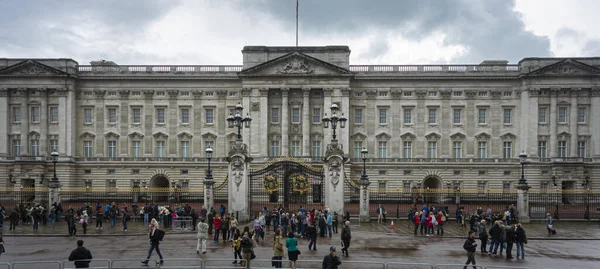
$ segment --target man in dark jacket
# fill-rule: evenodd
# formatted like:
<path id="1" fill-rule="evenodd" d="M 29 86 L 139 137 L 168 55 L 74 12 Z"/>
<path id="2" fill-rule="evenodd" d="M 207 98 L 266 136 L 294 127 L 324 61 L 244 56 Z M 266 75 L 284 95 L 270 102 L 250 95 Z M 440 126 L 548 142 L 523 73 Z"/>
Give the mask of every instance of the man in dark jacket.
<path id="1" fill-rule="evenodd" d="M 15 207 L 9 216 L 10 222 L 10 227 L 9 231 L 15 230 L 19 220 L 19 211 L 18 207 Z"/>
<path id="2" fill-rule="evenodd" d="M 148 265 L 149 260 L 153 251 L 156 250 L 156 251 L 159 256 L 161 266 L 163 263 L 163 257 L 161 252 L 160 251 L 159 245 L 161 240 L 161 233 L 163 237 L 164 235 L 164 231 L 160 230 L 159 231 L 158 224 L 155 219 L 152 219 L 150 226 L 149 236 L 150 242 L 150 248 L 149 248 L 147 257 L 144 261 L 140 262 L 145 265 Z"/>
<path id="3" fill-rule="evenodd" d="M 480 240 L 481 240 L 481 246 L 480 250 L 482 254 L 488 253 L 486 246 L 487 246 L 488 236 L 487 230 L 485 226 L 486 222 L 485 220 L 481 220 L 477 228 L 477 232 Z"/>
<path id="4" fill-rule="evenodd" d="M 512 255 L 513 242 L 514 243 L 515 242 L 516 232 L 516 228 L 514 224 L 511 226 L 506 228 L 506 237 L 505 241 L 507 245 L 506 252 L 507 256 L 505 257 L 508 259 L 514 259 Z"/>
<path id="5" fill-rule="evenodd" d="M 496 255 L 497 253 L 498 248 L 501 244 L 500 240 L 501 240 L 502 229 L 497 222 L 496 222 L 492 228 L 490 229 L 489 234 L 492 241 L 492 245 L 491 245 L 489 254 L 492 255 L 490 254 Z"/>
<path id="6" fill-rule="evenodd" d="M 87 249 L 88 248 L 83 247 L 84 241 L 82 240 L 78 240 L 77 243 L 77 248 L 71 252 L 71 253 L 68 259 L 70 261 L 74 261 L 75 268 L 89 268 L 89 264 L 90 262 L 89 260 L 93 259 L 91 252 Z"/>
<path id="7" fill-rule="evenodd" d="M 344 252 L 347 258 L 349 256 L 348 251 L 348 249 L 350 245 L 351 237 L 350 222 L 348 221 L 346 221 L 342 229 L 341 238 L 343 245 L 342 252 L 344 255 Z"/>
<path id="8" fill-rule="evenodd" d="M 322 265 L 322 268 L 325 269 L 337 269 L 341 262 L 340 258 L 337 256 L 336 255 L 336 248 L 333 246 L 331 246 L 330 249 L 330 255 L 329 253 L 326 257 L 325 255 Z"/>
<path id="9" fill-rule="evenodd" d="M 474 256 L 474 254 L 476 250 L 477 244 L 475 240 L 476 236 L 476 232 L 475 231 L 471 231 L 470 230 L 469 235 L 464 244 L 463 247 L 467 252 L 467 254 L 468 260 L 467 260 L 463 269 L 467 269 L 467 267 L 471 262 L 472 264 L 474 269 L 476 269 L 476 262 Z"/>

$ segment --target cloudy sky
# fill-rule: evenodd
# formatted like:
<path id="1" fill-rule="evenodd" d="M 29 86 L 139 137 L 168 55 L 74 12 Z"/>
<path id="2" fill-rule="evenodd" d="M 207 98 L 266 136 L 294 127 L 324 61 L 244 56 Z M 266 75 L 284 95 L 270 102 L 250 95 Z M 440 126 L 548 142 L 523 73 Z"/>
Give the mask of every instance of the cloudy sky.
<path id="1" fill-rule="evenodd" d="M 350 64 L 391 64 L 478 63 L 486 59 L 505 59 L 514 64 L 524 57 L 565 56 L 600 56 L 600 20 L 597 14 L 600 4 L 597 0 L 336 0 L 299 0 L 300 46 L 348 45 L 352 51 Z M 295 22 L 296 0 L 200 0 L 196 1 L 154 0 L 105 0 L 85 1 L 1 0 L 0 5 L 0 58 L 30 57 L 41 58 L 62 57 L 73 58 L 83 65 L 102 56 L 121 64 L 242 64 L 241 48 L 247 45 L 293 46 L 295 42 Z"/>

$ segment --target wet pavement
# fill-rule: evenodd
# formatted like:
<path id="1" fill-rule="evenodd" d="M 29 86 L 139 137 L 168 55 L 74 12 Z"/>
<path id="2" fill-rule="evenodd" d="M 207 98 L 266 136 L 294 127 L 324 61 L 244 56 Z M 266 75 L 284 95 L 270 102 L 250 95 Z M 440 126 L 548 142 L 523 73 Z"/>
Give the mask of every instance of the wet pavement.
<path id="1" fill-rule="evenodd" d="M 395 224 L 395 229 L 390 230 L 389 224 L 379 224 L 373 222 L 353 228 L 353 237 L 350 250 L 350 258 L 342 257 L 342 268 L 383 268 L 374 264 L 358 264 L 355 262 L 391 262 L 449 264 L 463 264 L 466 260 L 466 254 L 462 247 L 465 232 L 455 223 L 446 224 L 444 237 L 438 236 L 429 237 L 412 235 L 412 230 L 408 231 L 405 220 Z M 538 223 L 524 225 L 529 237 L 529 243 L 525 247 L 526 255 L 525 260 L 508 260 L 500 256 L 495 258 L 477 253 L 476 257 L 478 265 L 515 266 L 538 268 L 600 268 L 600 244 L 592 239 L 600 240 L 600 224 L 596 222 L 556 222 L 555 226 L 560 233 L 555 236 L 548 236 L 544 224 Z M 39 232 L 33 235 L 31 226 L 19 226 L 16 232 L 10 232 L 4 229 L 4 239 L 7 252 L 0 257 L 0 262 L 58 260 L 65 260 L 76 245 L 76 239 L 64 236 L 67 231 L 63 221 L 53 229 L 41 226 Z M 83 239 L 96 259 L 133 259 L 121 262 L 122 265 L 139 265 L 139 260 L 143 259 L 147 253 L 148 243 L 145 224 L 130 222 L 128 232 L 123 232 L 119 223 L 115 229 L 105 226 L 103 230 L 90 229 L 87 235 L 79 235 L 77 239 Z M 167 229 L 168 233 L 161 245 L 161 249 L 166 259 L 166 265 L 188 265 L 197 261 L 168 260 L 178 258 L 229 259 L 220 261 L 212 261 L 212 265 L 231 266 L 233 256 L 230 243 L 208 243 L 208 254 L 198 256 L 195 251 L 196 243 L 195 234 L 188 232 L 175 232 Z M 320 261 L 328 253 L 329 245 L 340 246 L 339 233 L 332 239 L 318 237 L 318 251 L 308 251 L 308 241 L 301 239 L 299 248 L 302 252 L 299 264 L 300 268 L 320 268 Z M 260 240 L 255 250 L 257 257 L 253 262 L 254 266 L 270 267 L 270 262 L 259 260 L 272 258 L 272 232 L 268 232 L 265 237 L 266 242 Z M 39 266 L 27 264 L 17 268 L 57 268 L 48 264 Z M 396 266 L 391 268 L 425 268 L 416 266 Z M 157 258 L 155 252 L 151 258 Z"/>

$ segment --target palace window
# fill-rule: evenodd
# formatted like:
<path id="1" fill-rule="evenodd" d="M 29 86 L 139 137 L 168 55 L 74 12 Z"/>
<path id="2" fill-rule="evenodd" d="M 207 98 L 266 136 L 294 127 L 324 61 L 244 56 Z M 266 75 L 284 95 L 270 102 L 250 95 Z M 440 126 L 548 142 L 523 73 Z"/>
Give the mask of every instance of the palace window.
<path id="1" fill-rule="evenodd" d="M 387 141 L 379 141 L 378 146 L 378 157 L 381 158 L 387 158 L 388 154 Z"/>
<path id="2" fill-rule="evenodd" d="M 84 157 L 88 158 L 93 156 L 93 152 L 92 141 L 83 141 Z"/>
<path id="3" fill-rule="evenodd" d="M 538 156 L 541 158 L 547 158 L 547 141 L 538 141 Z"/>
<path id="4" fill-rule="evenodd" d="M 165 109 L 163 108 L 157 108 L 157 123 L 160 124 L 164 124 L 165 122 Z"/>
<path id="5" fill-rule="evenodd" d="M 321 141 L 312 141 L 312 157 L 321 157 L 322 153 L 322 150 Z"/>
<path id="6" fill-rule="evenodd" d="M 59 121 L 58 112 L 58 107 L 54 106 L 53 106 L 51 107 L 50 108 L 50 122 L 53 123 L 57 123 Z"/>
<path id="7" fill-rule="evenodd" d="M 54 139 L 50 139 L 52 140 L 49 140 L 49 147 L 48 152 L 51 152 L 58 151 L 58 140 Z"/>
<path id="8" fill-rule="evenodd" d="M 34 123 L 39 123 L 40 119 L 40 111 L 39 107 L 35 106 L 36 107 L 31 107 L 31 122 Z"/>
<path id="9" fill-rule="evenodd" d="M 478 124 L 487 124 L 487 109 L 481 108 L 479 109 L 478 110 Z"/>
<path id="10" fill-rule="evenodd" d="M 379 108 L 379 124 L 387 124 L 387 109 L 385 108 Z"/>
<path id="11" fill-rule="evenodd" d="M 568 157 L 567 146 L 567 141 L 563 140 L 559 141 L 558 142 L 558 150 L 559 150 L 558 154 L 559 156 L 557 157 Z"/>
<path id="12" fill-rule="evenodd" d="M 299 124 L 301 122 L 300 117 L 300 108 L 294 107 L 291 112 L 292 112 L 292 124 Z"/>
<path id="13" fill-rule="evenodd" d="M 92 123 L 93 113 L 92 108 L 84 108 L 84 123 L 86 124 L 90 124 Z"/>
<path id="14" fill-rule="evenodd" d="M 112 124 L 118 123 L 117 122 L 117 109 L 115 108 L 109 108 L 108 111 L 108 122 Z"/>
<path id="15" fill-rule="evenodd" d="M 139 108 L 133 108 L 132 111 L 132 120 L 134 124 L 140 124 L 141 122 L 141 109 Z"/>
<path id="16" fill-rule="evenodd" d="M 503 157 L 504 159 L 508 159 L 513 157 L 512 150 L 512 141 L 504 141 L 503 144 Z"/>
<path id="17" fill-rule="evenodd" d="M 296 140 L 292 140 L 291 143 L 290 148 L 291 146 L 291 153 L 292 157 L 297 157 L 301 156 L 300 143 L 300 141 Z"/>
<path id="18" fill-rule="evenodd" d="M 462 142 L 460 141 L 457 141 L 453 142 L 453 158 L 462 158 Z"/>
<path id="19" fill-rule="evenodd" d="M 20 123 L 21 121 L 21 111 L 20 107 L 13 107 L 12 110 L 12 117 L 13 123 Z"/>
<path id="20" fill-rule="evenodd" d="M 141 147 L 141 141 L 135 140 L 137 141 L 132 141 L 132 157 L 140 157 L 142 156 Z"/>
<path id="21" fill-rule="evenodd" d="M 184 124 L 188 124 L 190 123 L 189 118 L 189 108 L 182 108 L 181 111 L 181 123 Z"/>
<path id="22" fill-rule="evenodd" d="M 204 141 L 205 146 L 205 150 L 206 148 L 210 148 L 213 149 L 213 156 L 217 156 L 216 154 L 217 150 L 214 146 L 214 141 L 210 140 L 205 140 L 207 141 Z"/>
<path id="23" fill-rule="evenodd" d="M 108 152 L 107 157 L 112 158 L 118 157 L 117 156 L 117 141 L 115 140 L 109 140 L 108 143 Z"/>
<path id="24" fill-rule="evenodd" d="M 279 108 L 271 108 L 271 123 L 274 124 L 279 124 Z"/>
<path id="25" fill-rule="evenodd" d="M 478 142 L 478 155 L 480 159 L 484 159 L 487 158 L 487 142 L 485 141 L 482 141 Z"/>
<path id="26" fill-rule="evenodd" d="M 40 143 L 39 139 L 33 139 L 31 140 L 30 141 L 31 144 L 30 149 L 31 149 L 30 152 L 31 156 L 39 156 L 40 154 Z"/>
<path id="27" fill-rule="evenodd" d="M 188 141 L 181 141 L 181 157 L 185 158 L 189 158 L 190 156 L 190 142 Z"/>
<path id="28" fill-rule="evenodd" d="M 428 143 L 428 147 L 427 154 L 428 158 L 437 158 L 437 141 L 429 141 Z"/>
<path id="29" fill-rule="evenodd" d="M 363 109 L 361 108 L 357 108 L 355 109 L 354 110 L 354 116 L 355 120 L 354 123 L 357 124 L 363 124 Z"/>
<path id="30" fill-rule="evenodd" d="M 586 121 L 586 107 L 579 107 L 578 110 L 578 123 L 585 123 Z"/>
<path id="31" fill-rule="evenodd" d="M 558 114 L 558 122 L 562 124 L 566 124 L 567 122 L 567 108 L 565 107 L 559 107 Z"/>
<path id="32" fill-rule="evenodd" d="M 405 108 L 404 111 L 404 116 L 403 118 L 404 124 L 412 124 L 412 109 L 408 108 Z"/>
<path id="33" fill-rule="evenodd" d="M 428 118 L 428 123 L 431 124 L 436 124 L 437 122 L 437 109 L 433 108 L 430 108 L 428 112 L 429 117 Z"/>
<path id="34" fill-rule="evenodd" d="M 538 122 L 541 123 L 547 123 L 547 108 L 545 107 L 540 107 L 538 111 Z"/>
<path id="35" fill-rule="evenodd" d="M 165 157 L 165 141 L 156 141 L 156 156 L 159 157 Z"/>
<path id="36" fill-rule="evenodd" d="M 20 153 L 21 147 L 21 140 L 19 139 L 16 139 L 12 140 L 12 150 L 13 148 L 12 155 L 15 156 L 19 156 L 22 154 Z"/>
<path id="37" fill-rule="evenodd" d="M 279 141 L 278 141 L 274 140 L 276 141 L 271 141 L 270 146 L 270 156 L 273 157 L 279 157 L 280 155 L 280 145 Z"/>
<path id="38" fill-rule="evenodd" d="M 210 108 L 206 108 L 208 109 L 205 109 L 205 123 L 208 124 L 214 124 L 214 109 Z"/>
<path id="39" fill-rule="evenodd" d="M 578 141 L 578 157 L 582 158 L 586 158 L 586 142 L 584 141 Z"/>
<path id="40" fill-rule="evenodd" d="M 462 114 L 462 110 L 460 109 L 454 109 L 453 112 L 453 123 L 456 124 L 461 124 Z"/>
<path id="41" fill-rule="evenodd" d="M 356 158 L 361 158 L 361 151 L 363 147 L 363 142 L 361 141 L 354 141 L 353 153 L 353 157 Z"/>
<path id="42" fill-rule="evenodd" d="M 403 144 L 403 157 L 406 158 L 412 158 L 412 141 L 404 141 Z"/>
<path id="43" fill-rule="evenodd" d="M 321 123 L 322 116 L 321 113 L 321 108 L 319 107 L 314 107 L 312 110 L 312 122 L 313 124 L 317 124 Z"/>
<path id="44" fill-rule="evenodd" d="M 462 91 L 454 91 L 453 94 L 454 97 L 461 97 L 462 95 Z"/>
<path id="45" fill-rule="evenodd" d="M 503 112 L 503 123 L 506 124 L 512 124 L 512 109 L 504 109 Z"/>

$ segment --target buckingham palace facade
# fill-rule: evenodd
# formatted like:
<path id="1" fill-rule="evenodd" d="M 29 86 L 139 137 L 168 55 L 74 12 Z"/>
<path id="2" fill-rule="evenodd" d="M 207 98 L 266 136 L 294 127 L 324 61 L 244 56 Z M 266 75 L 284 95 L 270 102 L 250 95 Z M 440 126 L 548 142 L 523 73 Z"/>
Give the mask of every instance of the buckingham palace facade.
<path id="1" fill-rule="evenodd" d="M 348 158 L 345 174 L 348 179 L 358 179 L 362 171 L 361 149 L 365 146 L 369 153 L 366 162 L 372 188 L 444 188 L 513 189 L 522 174 L 518 156 L 522 150 L 529 155 L 524 174 L 532 187 L 540 189 L 558 187 L 564 189 L 597 188 L 600 171 L 600 58 L 525 58 L 513 65 L 505 61 L 489 61 L 468 65 L 350 65 L 348 46 L 296 47 L 247 46 L 242 49 L 243 65 L 120 65 L 112 61 L 102 60 L 83 65 L 71 59 L 0 59 L 0 186 L 10 188 L 43 186 L 52 177 L 53 167 L 50 154 L 55 148 L 58 153 L 57 175 L 64 186 L 98 188 L 122 186 L 126 188 L 143 181 L 157 187 L 167 187 L 174 182 L 183 186 L 201 186 L 207 164 L 204 151 L 209 146 L 214 149 L 213 172 L 216 181 L 222 181 L 227 173 L 227 153 L 238 132 L 227 127 L 227 118 L 238 103 L 244 107 L 244 114 L 252 118 L 251 128 L 241 130 L 243 139 L 253 160 L 249 167 L 258 166 L 276 157 L 295 157 L 313 165 L 323 165 L 322 157 L 332 138 L 331 129 L 324 129 L 323 119 L 334 103 L 348 119 L 345 129 L 337 129 L 338 140 Z"/>

